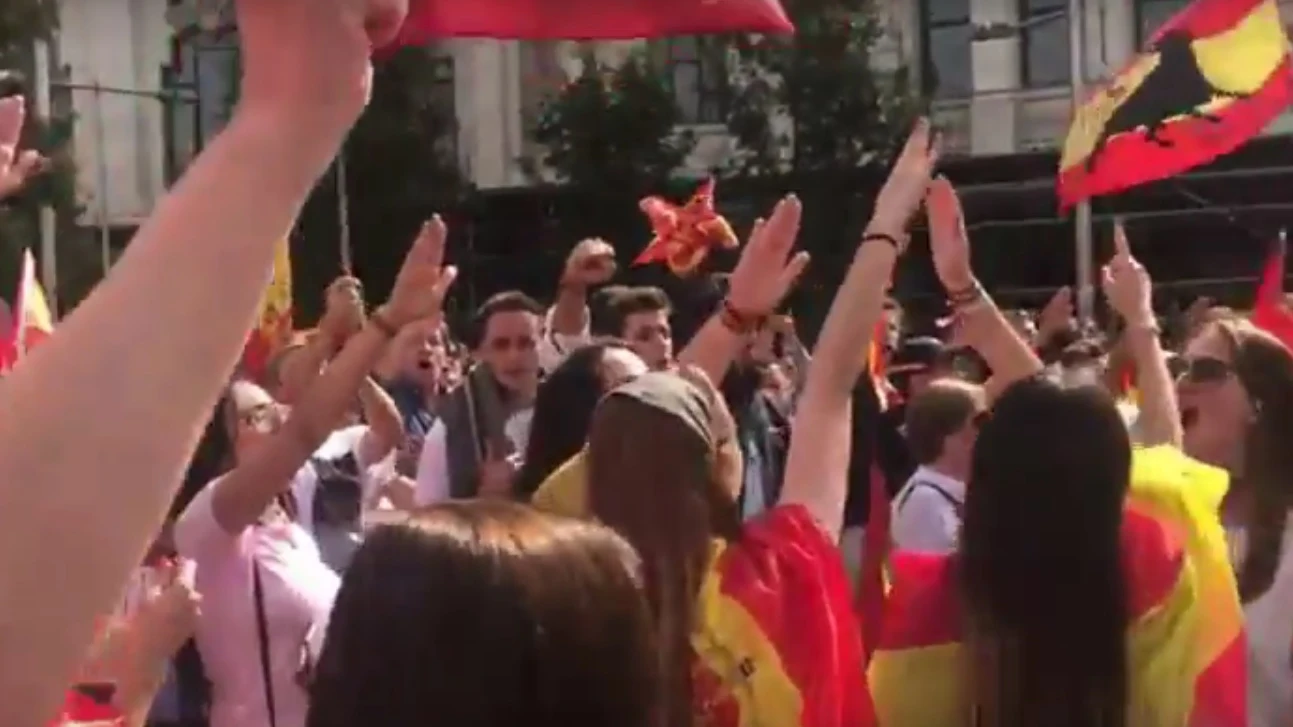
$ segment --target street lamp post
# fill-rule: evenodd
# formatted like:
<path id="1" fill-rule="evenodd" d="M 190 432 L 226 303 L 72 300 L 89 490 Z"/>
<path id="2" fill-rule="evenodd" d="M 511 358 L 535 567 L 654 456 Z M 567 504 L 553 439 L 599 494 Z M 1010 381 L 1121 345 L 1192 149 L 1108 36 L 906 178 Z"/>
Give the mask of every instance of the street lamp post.
<path id="1" fill-rule="evenodd" d="M 1084 0 L 1069 0 L 1067 8 L 1035 17 L 1021 23 L 1011 24 L 995 23 L 976 26 L 973 40 L 993 40 L 1016 36 L 1023 30 L 1067 17 L 1069 21 L 1069 70 L 1072 105 L 1074 114 L 1084 101 L 1085 69 Z M 1083 328 L 1094 322 L 1095 289 L 1094 285 L 1092 213 L 1089 201 L 1084 200 L 1075 206 L 1074 228 L 1076 293 L 1078 319 Z"/>

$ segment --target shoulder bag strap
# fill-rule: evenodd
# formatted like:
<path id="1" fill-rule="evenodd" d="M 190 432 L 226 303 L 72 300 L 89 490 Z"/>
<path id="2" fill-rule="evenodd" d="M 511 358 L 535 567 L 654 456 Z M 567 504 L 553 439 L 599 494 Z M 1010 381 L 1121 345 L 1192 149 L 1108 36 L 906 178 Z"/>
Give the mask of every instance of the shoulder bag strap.
<path id="1" fill-rule="evenodd" d="M 272 678 L 269 644 L 269 636 L 260 568 L 254 559 L 252 563 L 253 577 L 253 591 L 255 604 L 259 651 L 269 722 L 270 727 L 277 727 L 276 712 Z"/>
<path id="2" fill-rule="evenodd" d="M 939 485 L 924 480 L 920 480 L 912 484 L 902 496 L 897 505 L 898 509 L 903 508 L 916 489 L 922 487 L 930 489 L 935 492 L 950 504 L 958 518 L 962 517 L 963 503 L 956 498 Z"/>

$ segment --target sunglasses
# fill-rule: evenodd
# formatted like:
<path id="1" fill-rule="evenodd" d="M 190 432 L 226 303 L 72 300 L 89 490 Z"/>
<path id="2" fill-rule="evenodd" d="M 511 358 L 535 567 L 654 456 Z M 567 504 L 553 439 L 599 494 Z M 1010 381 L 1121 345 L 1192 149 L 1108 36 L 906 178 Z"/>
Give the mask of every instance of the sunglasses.
<path id="1" fill-rule="evenodd" d="M 1177 379 L 1190 383 L 1199 384 L 1221 383 L 1229 379 L 1235 373 L 1232 364 L 1224 360 L 1210 357 L 1198 357 L 1189 359 L 1181 358 L 1176 359 L 1172 364 Z"/>

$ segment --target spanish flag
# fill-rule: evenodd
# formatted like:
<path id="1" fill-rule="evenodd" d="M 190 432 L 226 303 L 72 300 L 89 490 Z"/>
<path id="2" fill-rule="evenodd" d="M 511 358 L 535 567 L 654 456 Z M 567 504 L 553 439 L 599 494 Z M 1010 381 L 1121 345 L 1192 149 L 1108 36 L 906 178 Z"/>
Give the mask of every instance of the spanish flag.
<path id="1" fill-rule="evenodd" d="M 1288 40 L 1275 0 L 1196 0 L 1157 31 L 1144 51 L 1078 108 L 1062 150 L 1058 179 L 1058 192 L 1062 206 L 1179 174 L 1234 150 L 1259 133 L 1289 105 L 1293 92 Z"/>
<path id="2" fill-rule="evenodd" d="M 1124 569 L 1128 575 L 1132 623 L 1128 633 L 1129 727 L 1224 727 L 1246 725 L 1247 672 L 1243 620 L 1225 538 L 1217 513 L 1228 485 L 1226 473 L 1194 461 L 1170 446 L 1135 451 L 1131 485 L 1122 528 Z M 947 725 L 963 723 L 973 707 L 968 703 L 967 656 L 963 650 L 954 558 L 946 556 L 903 554 L 893 559 L 894 581 L 881 640 L 869 669 L 870 684 L 880 725 Z"/>
<path id="3" fill-rule="evenodd" d="M 54 328 L 53 314 L 37 277 L 35 260 L 30 250 L 25 250 L 13 311 L 13 319 L 8 339 L 3 343 L 3 350 L 0 354 L 0 370 L 7 370 L 13 367 L 33 348 L 51 335 Z"/>
<path id="4" fill-rule="evenodd" d="M 739 541 L 729 543 L 715 541 L 700 594 L 696 628 L 691 642 L 695 653 L 694 688 L 698 724 L 707 727 L 747 727 L 766 724 L 781 727 L 862 727 L 873 723 L 874 714 L 864 679 L 862 640 L 851 606 L 849 581 L 839 551 L 803 506 L 780 506 L 747 524 Z"/>
<path id="5" fill-rule="evenodd" d="M 270 362 L 280 349 L 292 342 L 293 336 L 292 278 L 289 240 L 285 238 L 277 244 L 271 279 L 259 307 L 256 326 L 252 331 L 245 346 L 241 366 L 243 375 L 257 381 L 262 381 Z"/>
<path id="6" fill-rule="evenodd" d="M 408 16 L 395 45 L 421 45 L 434 38 L 455 37 L 481 37 L 507 39 L 625 40 L 652 37 L 723 33 L 789 34 L 795 30 L 778 0 L 597 0 L 411 0 Z"/>

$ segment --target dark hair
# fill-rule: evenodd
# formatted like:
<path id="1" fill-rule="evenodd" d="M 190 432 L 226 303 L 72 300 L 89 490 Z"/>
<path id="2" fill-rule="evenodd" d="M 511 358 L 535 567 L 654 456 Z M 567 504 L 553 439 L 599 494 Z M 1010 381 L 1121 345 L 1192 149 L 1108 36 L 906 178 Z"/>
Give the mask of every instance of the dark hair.
<path id="1" fill-rule="evenodd" d="M 918 464 L 929 465 L 942 456 L 945 440 L 968 424 L 979 411 L 980 404 L 975 395 L 973 385 L 951 379 L 941 379 L 932 382 L 905 407 L 904 427 L 906 441 L 914 459 Z"/>
<path id="2" fill-rule="evenodd" d="M 612 302 L 619 296 L 630 290 L 630 286 L 620 285 L 606 285 L 589 296 L 589 326 L 591 335 L 595 337 L 604 337 L 617 338 L 621 335 L 616 324 L 618 320 L 612 309 Z"/>
<path id="3" fill-rule="evenodd" d="M 581 450 L 586 442 L 594 411 L 603 394 L 602 359 L 610 348 L 628 349 L 627 344 L 605 341 L 577 349 L 546 377 L 538 387 L 530 433 L 521 468 L 514 489 L 518 497 L 528 500 L 550 474 Z"/>
<path id="4" fill-rule="evenodd" d="M 411 515 L 406 522 L 376 528 L 357 551 L 337 595 L 311 691 L 307 727 L 358 727 L 433 723 L 479 727 L 655 727 L 658 698 L 658 664 L 634 551 L 610 530 L 599 525 L 550 516 L 511 501 L 452 501 Z"/>
<path id="5" fill-rule="evenodd" d="M 1065 387 L 1040 375 L 1017 383 L 1004 392 L 978 434 L 967 488 L 958 564 L 972 674 L 972 698 L 980 727 L 1015 725 L 1094 725 L 1120 727 L 1126 724 L 1128 684 L 1126 635 L 1129 623 L 1128 591 L 1121 553 L 1121 528 L 1131 469 L 1131 442 L 1113 398 L 1098 386 Z"/>
<path id="6" fill-rule="evenodd" d="M 472 349 L 478 348 L 483 342 L 489 322 L 497 314 L 516 312 L 524 312 L 539 316 L 543 315 L 545 309 L 536 301 L 521 291 L 504 291 L 491 296 L 477 308 L 471 319 L 465 342 Z"/>
<path id="7" fill-rule="evenodd" d="M 625 335 L 624 328 L 629 317 L 634 314 L 664 311 L 667 315 L 671 310 L 670 300 L 664 291 L 656 287 L 634 287 L 621 291 L 607 300 L 607 323 L 609 334 L 620 338 Z"/>
<path id="8" fill-rule="evenodd" d="M 642 558 L 646 591 L 655 629 L 662 684 L 662 720 L 667 727 L 690 727 L 694 719 L 691 636 L 696 617 L 697 601 L 708 562 L 712 538 L 734 539 L 740 535 L 740 515 L 725 484 L 720 458 L 700 436 L 678 418 L 628 396 L 610 396 L 597 408 L 589 435 L 587 466 L 588 504 L 593 516 L 625 537 Z"/>
<path id="9" fill-rule="evenodd" d="M 1273 336 L 1250 325 L 1225 319 L 1213 322 L 1231 348 L 1235 373 L 1252 404 L 1255 419 L 1245 432 L 1242 484 L 1251 490 L 1252 500 L 1246 521 L 1247 548 L 1237 579 L 1241 600 L 1247 604 L 1263 595 L 1272 584 L 1282 556 L 1285 529 L 1293 503 L 1293 447 L 1288 446 L 1288 433 L 1293 430 L 1293 355 Z"/>

